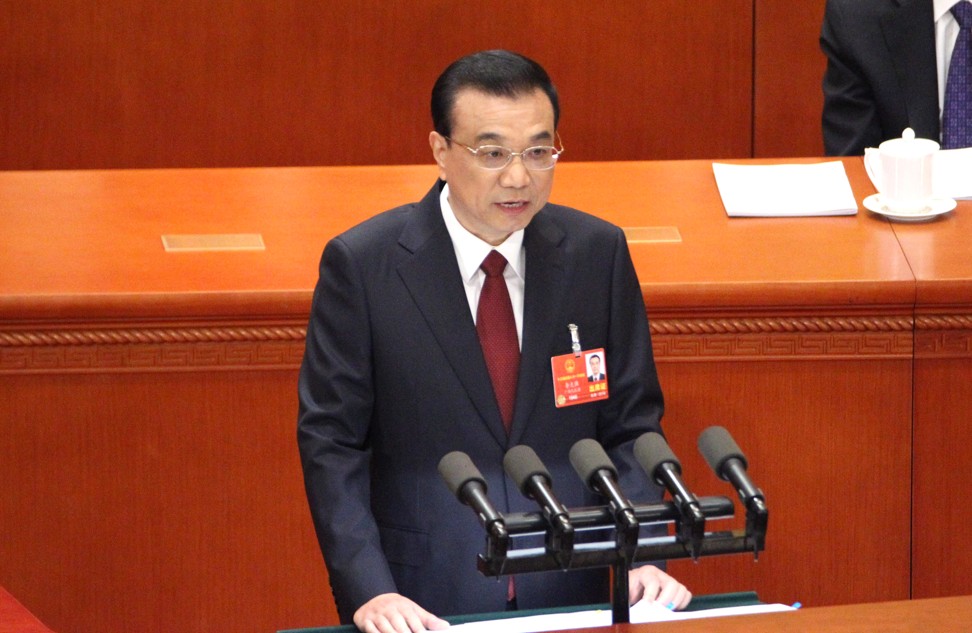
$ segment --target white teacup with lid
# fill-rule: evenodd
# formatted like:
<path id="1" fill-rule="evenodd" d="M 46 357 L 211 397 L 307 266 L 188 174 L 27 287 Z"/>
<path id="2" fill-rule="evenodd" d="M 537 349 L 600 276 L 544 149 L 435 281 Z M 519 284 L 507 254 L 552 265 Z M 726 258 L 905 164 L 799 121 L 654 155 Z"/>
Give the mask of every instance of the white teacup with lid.
<path id="1" fill-rule="evenodd" d="M 939 149 L 939 143 L 929 139 L 916 138 L 912 128 L 905 128 L 901 138 L 884 141 L 879 146 L 881 170 L 881 203 L 890 213 L 907 214 L 918 214 L 928 209 L 932 199 L 932 168 L 934 155 Z"/>

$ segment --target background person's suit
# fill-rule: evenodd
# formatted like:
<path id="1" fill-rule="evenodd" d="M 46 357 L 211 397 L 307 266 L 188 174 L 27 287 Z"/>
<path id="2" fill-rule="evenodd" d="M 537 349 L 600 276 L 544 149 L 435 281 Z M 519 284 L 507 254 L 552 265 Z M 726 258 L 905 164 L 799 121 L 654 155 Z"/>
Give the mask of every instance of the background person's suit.
<path id="1" fill-rule="evenodd" d="M 503 610 L 508 584 L 481 576 L 475 568 L 476 555 L 483 550 L 484 532 L 470 508 L 461 506 L 436 473 L 438 460 L 453 449 L 467 452 L 488 481 L 489 496 L 500 511 L 536 511 L 537 505 L 523 497 L 502 473 L 502 458 L 509 446 L 529 444 L 552 472 L 556 494 L 567 507 L 604 503 L 586 491 L 567 461 L 568 449 L 579 439 L 593 437 L 605 445 L 622 474 L 623 489 L 636 501 L 657 501 L 661 496 L 632 458 L 631 445 L 644 431 L 658 430 L 663 402 L 653 363 L 643 300 L 624 237 L 619 228 L 579 211 L 548 204 L 525 229 L 526 272 L 521 366 L 511 436 L 506 437 L 461 281 L 456 258 L 439 206 L 440 183 L 420 202 L 386 212 L 332 240 L 325 249 L 313 305 L 299 387 L 301 405 L 298 434 L 308 497 L 342 622 L 349 621 L 356 608 L 377 594 L 397 591 L 438 615 Z M 569 323 L 578 324 L 584 349 L 603 347 L 612 371 L 608 400 L 557 409 L 554 405 L 550 357 L 570 353 Z M 530 574 L 517 578 L 517 600 L 521 608 L 600 602 L 608 600 L 607 573 L 600 571 Z"/>
<path id="2" fill-rule="evenodd" d="M 865 147 L 876 147 L 884 140 L 900 137 L 905 127 L 911 127 L 918 137 L 938 141 L 940 127 L 933 5 L 932 0 L 828 0 L 820 38 L 821 47 L 828 60 L 823 82 L 824 104 L 822 121 L 825 152 L 829 155 L 863 155 Z"/>

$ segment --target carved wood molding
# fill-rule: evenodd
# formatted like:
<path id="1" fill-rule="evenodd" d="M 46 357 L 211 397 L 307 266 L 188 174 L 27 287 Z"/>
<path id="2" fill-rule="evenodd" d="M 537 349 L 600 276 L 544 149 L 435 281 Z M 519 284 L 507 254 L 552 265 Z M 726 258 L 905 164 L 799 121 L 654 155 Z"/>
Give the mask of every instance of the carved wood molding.
<path id="1" fill-rule="evenodd" d="M 764 334 L 789 333 L 848 332 L 852 333 L 875 332 L 899 332 L 912 330 L 914 322 L 910 316 L 833 317 L 822 316 L 796 317 L 750 317 L 694 319 L 652 319 L 651 324 L 652 334 L 730 334 L 757 333 Z"/>
<path id="2" fill-rule="evenodd" d="M 661 361 L 766 360 L 793 360 L 859 358 L 909 358 L 913 353 L 913 319 L 909 316 L 873 317 L 755 317 L 696 319 L 653 319 L 651 325 L 654 356 Z"/>
<path id="3" fill-rule="evenodd" d="M 216 342 L 291 341 L 303 341 L 307 328 L 298 326 L 260 326 L 253 327 L 150 328 L 134 329 L 93 329 L 29 331 L 25 332 L 9 331 L 0 331 L 0 347 L 71 346 L 133 344 L 162 344 Z"/>
<path id="4" fill-rule="evenodd" d="M 209 370 L 237 369 L 294 369 L 300 366 L 304 346 L 302 342 L 188 343 L 146 345 L 119 345 L 0 348 L 0 373 L 72 373 L 87 372 L 108 373 L 132 371 Z"/>
<path id="5" fill-rule="evenodd" d="M 290 369 L 298 367 L 302 358 L 306 328 L 301 325 L 269 325 L 255 326 L 168 327 L 11 330 L 0 332 L 0 373 L 234 369 Z M 909 317 L 820 317 L 793 317 L 653 319 L 651 325 L 655 358 L 667 361 L 718 360 L 762 360 L 865 357 L 874 358 L 909 357 L 913 352 L 913 320 Z M 968 351 L 970 341 L 953 331 L 945 341 L 929 342 L 929 349 L 945 349 L 951 354 Z M 957 327 L 965 321 L 949 317 L 935 317 L 934 323 Z"/>
<path id="6" fill-rule="evenodd" d="M 306 327 L 281 325 L 247 327 L 141 328 L 135 329 L 91 329 L 0 332 L 0 373 L 75 372 L 98 372 L 162 370 L 251 369 L 288 369 L 298 367 L 302 358 Z"/>
<path id="7" fill-rule="evenodd" d="M 915 320 L 915 326 L 917 330 L 972 330 L 972 314 L 964 314 L 962 315 L 918 315 Z"/>
<path id="8" fill-rule="evenodd" d="M 972 315 L 921 315 L 916 318 L 916 329 L 915 354 L 917 358 L 925 359 L 934 358 L 972 358 Z"/>

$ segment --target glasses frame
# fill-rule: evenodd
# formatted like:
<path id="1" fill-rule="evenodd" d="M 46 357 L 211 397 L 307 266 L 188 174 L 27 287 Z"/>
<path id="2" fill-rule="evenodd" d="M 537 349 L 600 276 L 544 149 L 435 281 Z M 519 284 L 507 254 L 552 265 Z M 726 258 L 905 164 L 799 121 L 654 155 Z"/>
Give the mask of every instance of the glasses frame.
<path id="1" fill-rule="evenodd" d="M 515 157 L 519 156 L 524 167 L 531 171 L 547 171 L 553 169 L 556 165 L 560 155 L 565 151 L 562 140 L 558 132 L 556 132 L 556 139 L 561 148 L 551 145 L 537 145 L 525 148 L 518 153 L 510 148 L 499 145 L 492 144 L 482 145 L 475 148 L 460 142 L 448 136 L 442 135 L 446 140 L 456 144 L 466 149 L 473 155 L 478 157 L 479 153 L 490 148 L 497 148 L 509 152 L 508 161 L 500 167 L 488 167 L 479 162 L 476 163 L 479 168 L 489 171 L 500 171 L 508 167 L 512 162 Z M 552 162 L 549 167 L 537 168 L 529 167 L 523 157 L 530 151 L 539 148 L 549 149 L 553 150 Z"/>

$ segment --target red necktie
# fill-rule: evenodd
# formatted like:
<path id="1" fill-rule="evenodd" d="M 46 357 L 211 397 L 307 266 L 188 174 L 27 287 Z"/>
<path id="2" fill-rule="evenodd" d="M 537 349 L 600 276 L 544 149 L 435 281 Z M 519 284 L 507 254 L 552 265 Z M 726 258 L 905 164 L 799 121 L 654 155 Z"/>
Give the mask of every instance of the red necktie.
<path id="1" fill-rule="evenodd" d="M 503 275 L 508 261 L 497 251 L 492 250 L 480 265 L 486 276 L 477 307 L 476 327 L 496 398 L 507 434 L 511 428 L 518 376 L 520 354 L 517 331 L 507 284 Z M 508 580 L 507 602 L 514 601 L 516 593 L 514 579 L 511 575 Z"/>
<path id="2" fill-rule="evenodd" d="M 477 309 L 476 327 L 504 425 L 508 434 L 512 421 L 520 357 L 518 338 L 509 292 L 503 274 L 507 261 L 499 252 L 492 250 L 480 266 L 486 275 Z"/>

